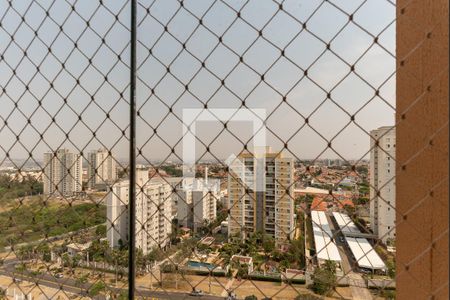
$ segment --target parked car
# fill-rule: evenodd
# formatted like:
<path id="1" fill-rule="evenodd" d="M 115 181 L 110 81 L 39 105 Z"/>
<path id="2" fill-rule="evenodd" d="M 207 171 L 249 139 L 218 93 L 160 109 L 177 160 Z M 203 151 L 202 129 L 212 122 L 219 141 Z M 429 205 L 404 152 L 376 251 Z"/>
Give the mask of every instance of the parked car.
<path id="1" fill-rule="evenodd" d="M 58 273 L 53 276 L 58 279 L 59 279 L 64 277 L 62 273 Z"/>
<path id="2" fill-rule="evenodd" d="M 345 238 L 343 236 L 339 236 L 339 240 L 342 244 L 343 243 L 345 242 Z"/>
<path id="3" fill-rule="evenodd" d="M 203 296 L 204 294 L 202 290 L 195 290 L 195 289 L 188 295 L 193 296 L 197 296 L 195 297 Z"/>
<path id="4" fill-rule="evenodd" d="M 233 292 L 229 290 L 228 291 L 227 289 L 228 295 L 225 299 L 226 300 L 236 300 L 237 298 L 236 294 Z"/>

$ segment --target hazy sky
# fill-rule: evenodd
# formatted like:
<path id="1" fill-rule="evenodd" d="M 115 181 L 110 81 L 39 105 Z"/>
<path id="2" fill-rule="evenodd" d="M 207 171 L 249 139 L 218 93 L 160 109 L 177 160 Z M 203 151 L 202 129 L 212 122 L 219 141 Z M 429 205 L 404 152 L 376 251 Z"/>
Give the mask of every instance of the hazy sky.
<path id="1" fill-rule="evenodd" d="M 312 0 L 252 0 L 248 1 L 228 0 L 186 0 L 183 7 L 175 0 L 140 0 L 138 43 L 138 145 L 146 159 L 176 159 L 170 148 L 181 158 L 182 114 L 185 108 L 203 108 L 206 102 L 209 108 L 241 108 L 243 99 L 247 108 L 266 108 L 267 142 L 275 150 L 281 149 L 286 141 L 292 155 L 302 158 L 333 158 L 338 157 L 330 148 L 322 154 L 331 138 L 333 148 L 347 159 L 361 158 L 369 149 L 369 138 L 365 132 L 381 126 L 394 125 L 395 91 L 395 6 L 388 0 L 331 0 L 327 2 Z M 6 0 L 0 0 L 0 53 L 4 56 L 0 63 L 0 85 L 5 92 L 0 91 L 0 159 L 8 151 L 13 158 L 25 158 L 30 150 L 39 161 L 44 151 L 64 146 L 85 151 L 104 146 L 111 149 L 119 157 L 127 157 L 128 145 L 122 131 L 126 132 L 129 121 L 128 106 L 129 21 L 130 11 L 128 1 L 110 0 L 99 6 L 97 1 L 58 1 L 42 0 L 14 0 L 10 8 Z M 198 138 L 208 144 L 215 157 L 225 158 L 242 150 L 242 143 L 252 138 L 251 122 L 231 122 L 226 131 L 220 122 L 203 122 L 196 125 Z M 205 147 L 198 142 L 197 153 L 204 153 Z M 356 126 L 342 109 L 355 116 Z M 355 65 L 355 73 L 350 73 L 350 65 Z M 353 14 L 353 22 L 349 22 L 348 14 Z M 283 3 L 283 11 L 279 10 L 278 3 Z M 375 89 L 380 89 L 379 96 L 375 97 Z M 20 143 L 16 143 L 16 136 L 20 136 Z M 374 44 L 375 35 L 380 45 Z M 329 92 L 332 100 L 326 98 Z"/>

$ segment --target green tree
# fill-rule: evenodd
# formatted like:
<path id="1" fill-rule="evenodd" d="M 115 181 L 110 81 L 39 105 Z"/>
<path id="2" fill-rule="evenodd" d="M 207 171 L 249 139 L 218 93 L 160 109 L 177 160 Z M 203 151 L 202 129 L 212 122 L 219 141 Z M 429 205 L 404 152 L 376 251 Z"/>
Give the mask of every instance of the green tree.
<path id="1" fill-rule="evenodd" d="M 20 247 L 18 251 L 17 252 L 17 256 L 19 259 L 20 260 L 28 260 L 32 259 L 34 251 L 33 247 L 30 245 L 27 245 Z"/>
<path id="2" fill-rule="evenodd" d="M 82 287 L 86 282 L 87 284 L 88 279 L 88 275 L 86 274 L 82 275 L 80 275 L 80 276 L 76 278 L 75 283 L 75 285 L 78 287 Z"/>
<path id="3" fill-rule="evenodd" d="M 391 278 L 395 278 L 396 274 L 396 270 L 395 261 L 394 259 L 389 259 L 386 261 L 386 265 L 388 270 L 388 276 Z"/>
<path id="4" fill-rule="evenodd" d="M 50 246 L 46 243 L 44 244 L 42 243 L 38 245 L 35 250 L 37 254 L 41 256 L 43 261 L 48 262 L 52 261 L 51 260 L 51 253 Z"/>
<path id="5" fill-rule="evenodd" d="M 64 255 L 63 253 L 62 259 L 64 267 L 69 267 L 70 272 L 74 275 L 75 271 L 74 269 L 78 266 L 81 259 L 81 256 L 77 254 L 73 256 L 68 255 L 70 254 L 65 253 Z"/>
<path id="6" fill-rule="evenodd" d="M 265 235 L 262 242 L 262 246 L 266 255 L 272 252 L 275 248 L 275 241 L 273 237 L 268 235 Z"/>
<path id="7" fill-rule="evenodd" d="M 117 299 L 120 300 L 128 300 L 128 294 L 124 291 L 122 291 L 119 295 Z"/>
<path id="8" fill-rule="evenodd" d="M 88 249 L 89 255 L 89 257 L 93 260 L 99 262 L 106 261 L 106 257 L 107 257 L 110 251 L 110 249 L 109 245 L 107 241 L 103 241 L 95 240 L 95 242 L 94 240 Z"/>
<path id="9" fill-rule="evenodd" d="M 97 237 L 105 237 L 106 235 L 107 229 L 106 225 L 102 224 L 96 227 L 96 229 L 95 233 Z"/>
<path id="10" fill-rule="evenodd" d="M 104 283 L 100 281 L 92 285 L 90 289 L 89 290 L 89 295 L 92 297 L 97 296 L 101 292 L 105 291 L 106 287 L 105 283 Z"/>
<path id="11" fill-rule="evenodd" d="M 254 295 L 250 295 L 248 296 L 247 296 L 243 299 L 246 300 L 258 300 L 258 298 Z"/>
<path id="12" fill-rule="evenodd" d="M 331 261 L 326 261 L 323 265 L 316 268 L 312 276 L 313 283 L 310 287 L 312 291 L 313 291 L 317 294 L 329 296 L 333 291 L 336 285 L 336 264 Z"/>
<path id="13" fill-rule="evenodd" d="M 392 300 L 396 299 L 396 291 L 394 290 L 389 290 L 385 289 L 381 292 L 381 296 L 388 300 Z"/>

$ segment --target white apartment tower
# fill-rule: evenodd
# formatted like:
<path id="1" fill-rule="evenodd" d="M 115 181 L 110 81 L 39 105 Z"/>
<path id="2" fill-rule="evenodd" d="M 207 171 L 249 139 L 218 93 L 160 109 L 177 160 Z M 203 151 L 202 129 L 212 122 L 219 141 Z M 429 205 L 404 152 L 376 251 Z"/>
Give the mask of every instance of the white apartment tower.
<path id="1" fill-rule="evenodd" d="M 396 137 L 395 128 L 390 126 L 386 126 L 371 131 L 370 172 L 370 210 L 371 226 L 374 233 L 385 243 L 389 239 L 395 239 L 395 205 L 396 201 L 395 194 L 395 161 Z"/>
<path id="2" fill-rule="evenodd" d="M 95 188 L 104 189 L 109 186 L 115 183 L 117 177 L 116 162 L 115 160 L 106 149 L 101 149 L 90 152 L 88 155 L 88 187 L 91 189 Z"/>
<path id="3" fill-rule="evenodd" d="M 183 185 L 174 192 L 174 197 L 177 197 L 177 218 L 180 225 L 190 228 L 195 231 L 205 223 L 209 223 L 215 220 L 217 215 L 217 201 L 220 197 L 220 181 L 218 180 L 198 179 L 188 178 L 183 181 Z"/>
<path id="4" fill-rule="evenodd" d="M 246 153 L 242 154 L 231 163 L 228 179 L 228 205 L 230 212 L 228 235 L 244 238 L 250 233 L 259 232 L 275 237 L 277 244 L 282 244 L 293 237 L 294 225 L 294 212 L 293 189 L 294 163 L 291 158 L 286 158 L 278 153 L 272 153 L 268 152 L 262 155 Z"/>
<path id="5" fill-rule="evenodd" d="M 44 174 L 43 178 L 44 194 L 54 196 L 71 196 L 74 194 L 82 191 L 82 157 L 78 154 L 73 153 L 66 149 L 60 149 L 55 152 L 50 152 L 44 153 Z"/>
<path id="6" fill-rule="evenodd" d="M 159 180 L 149 180 L 148 169 L 136 169 L 137 184 L 136 189 L 137 193 L 136 198 L 136 218 L 135 222 L 136 230 L 136 247 L 142 250 L 144 254 L 149 253 L 154 247 L 158 246 L 163 248 L 169 245 L 172 228 L 172 205 L 171 201 L 172 187 L 163 181 Z M 125 244 L 128 238 L 129 227 L 127 206 L 129 193 L 129 180 L 123 180 L 113 185 L 111 191 L 107 199 L 107 238 L 111 247 L 116 247 L 120 245 L 120 240 Z"/>

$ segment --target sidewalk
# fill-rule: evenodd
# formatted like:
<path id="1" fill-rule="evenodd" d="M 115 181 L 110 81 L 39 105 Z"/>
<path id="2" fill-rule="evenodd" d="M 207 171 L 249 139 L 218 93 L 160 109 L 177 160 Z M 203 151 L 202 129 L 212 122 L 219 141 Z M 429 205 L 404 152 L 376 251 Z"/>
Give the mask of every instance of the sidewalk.
<path id="1" fill-rule="evenodd" d="M 232 286 L 234 282 L 236 274 L 237 274 L 237 270 L 236 269 L 233 273 L 231 278 L 230 278 L 225 286 L 224 290 L 221 295 L 221 296 L 226 297 L 228 296 L 228 292 L 229 290 Z"/>

